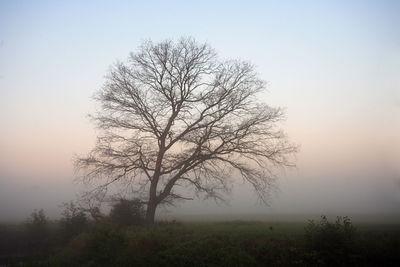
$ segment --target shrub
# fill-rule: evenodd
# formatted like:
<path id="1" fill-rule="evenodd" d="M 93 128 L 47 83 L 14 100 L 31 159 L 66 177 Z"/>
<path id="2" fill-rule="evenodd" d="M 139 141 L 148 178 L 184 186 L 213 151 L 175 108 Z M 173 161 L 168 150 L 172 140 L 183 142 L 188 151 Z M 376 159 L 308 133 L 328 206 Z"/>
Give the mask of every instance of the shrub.
<path id="1" fill-rule="evenodd" d="M 315 223 L 314 221 L 310 220 L 308 224 L 305 228 L 305 236 L 306 246 L 320 254 L 327 265 L 338 265 L 345 264 L 349 262 L 355 247 L 356 230 L 348 217 L 338 217 L 334 223 L 329 222 L 326 216 L 321 216 L 321 219 L 319 223 Z"/>
<path id="2" fill-rule="evenodd" d="M 34 210 L 25 226 L 27 231 L 26 236 L 20 241 L 23 241 L 23 244 L 20 244 L 24 247 L 23 250 L 30 248 L 29 249 L 29 253 L 34 254 L 45 254 L 48 250 L 50 243 L 51 234 L 50 231 L 50 225 L 49 221 L 44 212 L 42 208 L 41 210 Z"/>
<path id="3" fill-rule="evenodd" d="M 141 225 L 144 221 L 144 210 L 143 205 L 140 201 L 135 199 L 133 200 L 129 200 L 121 198 L 117 200 L 117 202 L 113 205 L 109 216 L 111 221 L 116 224 L 124 227 L 132 225 Z"/>
<path id="4" fill-rule="evenodd" d="M 40 211 L 34 210 L 33 212 L 28 220 L 27 225 L 27 227 L 28 233 L 32 241 L 36 241 L 38 242 L 44 240 L 47 235 L 48 229 L 48 220 L 45 214 L 43 209 L 38 210 Z"/>
<path id="5" fill-rule="evenodd" d="M 60 222 L 61 227 L 64 237 L 69 238 L 78 234 L 82 232 L 87 229 L 89 221 L 85 213 L 80 209 L 71 201 L 71 202 L 63 204 L 64 208 Z"/>

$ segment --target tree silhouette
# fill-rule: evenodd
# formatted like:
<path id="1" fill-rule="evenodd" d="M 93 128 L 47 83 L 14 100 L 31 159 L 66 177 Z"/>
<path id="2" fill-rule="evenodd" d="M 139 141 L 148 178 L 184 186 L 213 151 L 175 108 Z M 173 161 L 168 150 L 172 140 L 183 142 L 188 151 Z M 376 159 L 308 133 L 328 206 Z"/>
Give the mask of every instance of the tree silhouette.
<path id="1" fill-rule="evenodd" d="M 281 108 L 275 108 L 259 101 L 256 95 L 265 89 L 265 82 L 259 78 L 252 64 L 237 60 L 220 61 L 210 45 L 198 43 L 191 38 L 181 38 L 178 42 L 164 41 L 156 44 L 150 41 L 144 42 L 136 53 L 131 53 L 126 63 L 116 63 L 108 74 L 104 86 L 95 94 L 95 99 L 100 105 L 100 110 L 91 117 L 102 133 L 98 138 L 96 146 L 89 155 L 75 159 L 75 165 L 86 182 L 100 181 L 94 192 L 103 194 L 110 185 L 119 183 L 125 189 L 129 188 L 136 198 L 140 198 L 147 205 L 146 220 L 149 224 L 154 223 L 155 210 L 159 204 L 170 203 L 178 199 L 192 199 L 182 195 L 175 189 L 179 186 L 191 186 L 198 192 L 215 199 L 223 199 L 223 194 L 229 191 L 230 179 L 235 172 L 252 185 L 260 199 L 265 202 L 273 181 L 275 167 L 293 166 L 287 156 L 296 151 L 296 147 L 289 143 L 283 132 L 277 128 L 277 122 L 283 119 L 284 113 Z"/>

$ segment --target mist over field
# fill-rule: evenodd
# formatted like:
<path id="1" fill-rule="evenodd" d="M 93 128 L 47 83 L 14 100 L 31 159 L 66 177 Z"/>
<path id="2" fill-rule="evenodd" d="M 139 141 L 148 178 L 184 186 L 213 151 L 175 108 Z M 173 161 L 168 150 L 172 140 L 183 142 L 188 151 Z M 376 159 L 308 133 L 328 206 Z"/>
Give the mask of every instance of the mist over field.
<path id="1" fill-rule="evenodd" d="M 341 215 L 349 215 L 357 221 L 399 221 L 398 204 L 399 204 L 398 181 L 394 176 L 383 177 L 367 176 L 358 177 L 354 175 L 346 176 L 306 177 L 298 176 L 281 178 L 279 189 L 272 193 L 269 206 L 260 203 L 253 194 L 253 189 L 239 181 L 234 186 L 233 192 L 226 199 L 230 202 L 216 204 L 211 200 L 197 199 L 190 201 L 176 203 L 176 207 L 161 207 L 158 213 L 161 218 L 184 220 L 222 220 L 226 219 L 259 220 L 277 219 L 290 220 L 303 220 L 317 217 L 322 214 L 334 216 Z M 1 192 L 2 201 L 0 205 L 1 209 L 2 221 L 8 222 L 25 220 L 33 210 L 43 208 L 50 217 L 54 219 L 59 218 L 61 211 L 61 204 L 74 199 L 82 186 L 71 184 L 66 177 L 65 180 L 41 185 L 33 182 L 27 183 L 6 182 L 2 181 Z M 363 187 L 357 184 L 363 182 Z M 349 182 L 354 186 L 348 186 Z"/>
<path id="2" fill-rule="evenodd" d="M 400 221 L 400 77 L 400 4 L 394 1 L 281 2 L 277 4 L 269 1 L 218 2 L 206 1 L 197 4 L 180 1 L 168 3 L 152 1 L 141 3 L 98 1 L 94 2 L 2 1 L 0 5 L 0 222 L 24 221 L 35 209 L 43 209 L 52 220 L 60 217 L 62 203 L 77 199 L 78 194 L 87 188 L 76 180 L 72 162 L 74 156 L 87 154 L 94 146 L 98 132 L 86 115 L 97 109 L 91 97 L 104 83 L 104 76 L 116 60 L 123 60 L 147 38 L 157 42 L 169 38 L 176 39 L 182 36 L 191 36 L 214 47 L 221 57 L 247 60 L 254 64 L 260 77 L 267 82 L 267 91 L 259 97 L 273 107 L 285 107 L 286 120 L 279 125 L 287 134 L 290 141 L 301 146 L 296 156 L 296 167 L 278 173 L 276 188 L 272 188 L 268 206 L 260 203 L 250 187 L 236 174 L 232 175 L 233 186 L 231 194 L 227 196 L 228 204 L 195 198 L 157 211 L 158 217 L 182 220 L 225 219 L 262 220 L 272 219 L 303 220 L 324 214 L 347 215 L 357 220 L 374 221 Z M 193 191 L 182 191 L 188 196 L 193 196 Z"/>

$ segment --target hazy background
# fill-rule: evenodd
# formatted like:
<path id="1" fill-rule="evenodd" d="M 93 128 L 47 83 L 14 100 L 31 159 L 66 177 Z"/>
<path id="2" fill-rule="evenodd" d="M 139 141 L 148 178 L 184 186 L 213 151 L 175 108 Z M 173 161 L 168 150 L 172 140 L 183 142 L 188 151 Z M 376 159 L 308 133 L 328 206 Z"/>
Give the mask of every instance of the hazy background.
<path id="1" fill-rule="evenodd" d="M 61 203 L 75 198 L 82 186 L 73 183 L 72 155 L 87 153 L 94 145 L 96 132 L 86 116 L 95 106 L 90 97 L 102 84 L 109 66 L 117 60 L 123 60 L 146 38 L 155 41 L 187 35 L 208 43 L 217 50 L 222 58 L 237 58 L 249 60 L 257 66 L 261 77 L 269 82 L 268 93 L 261 96 L 270 105 L 287 107 L 287 118 L 283 126 L 292 141 L 301 145 L 301 150 L 297 157 L 297 169 L 289 171 L 279 179 L 280 190 L 273 195 L 270 207 L 259 205 L 248 186 L 238 183 L 233 192 L 230 205 L 217 206 L 211 202 L 191 201 L 170 209 L 168 216 L 216 214 L 311 214 L 332 213 L 344 215 L 373 214 L 400 216 L 400 1 L 200 1 L 196 4 L 188 1 L 61 1 L 0 1 L 0 221 L 25 219 L 36 208 L 43 208 L 53 218 L 59 215 Z"/>

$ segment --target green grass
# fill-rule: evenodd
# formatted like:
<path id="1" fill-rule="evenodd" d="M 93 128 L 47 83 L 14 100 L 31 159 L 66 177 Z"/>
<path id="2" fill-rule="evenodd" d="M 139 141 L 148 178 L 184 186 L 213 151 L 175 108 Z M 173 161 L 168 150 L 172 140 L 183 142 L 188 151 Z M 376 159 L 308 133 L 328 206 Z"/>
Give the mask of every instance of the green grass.
<path id="1" fill-rule="evenodd" d="M 48 243 L 53 250 L 46 250 L 45 254 L 35 256 L 25 261 L 26 266 L 178 266 L 338 266 L 398 266 L 400 262 L 400 224 L 383 224 L 361 223 L 355 224 L 356 234 L 349 239 L 340 232 L 342 228 L 327 228 L 317 220 L 315 234 L 317 243 L 313 244 L 306 238 L 305 231 L 308 222 L 284 221 L 235 221 L 209 221 L 177 223 L 162 222 L 150 228 L 144 226 L 123 228 L 106 221 L 92 226 L 90 229 L 62 243 L 49 237 Z M 56 228 L 53 227 L 53 235 L 57 234 Z M 341 242 L 338 247 L 337 241 Z M 331 226 L 335 225 L 333 220 Z"/>
<path id="2" fill-rule="evenodd" d="M 264 222 L 258 221 L 254 222 L 248 221 L 228 221 L 224 222 L 193 222 L 185 223 L 184 227 L 189 230 L 199 235 L 208 234 L 225 234 L 233 236 L 249 236 L 247 235 L 256 236 L 298 236 L 303 234 L 305 223 L 291 222 Z"/>

